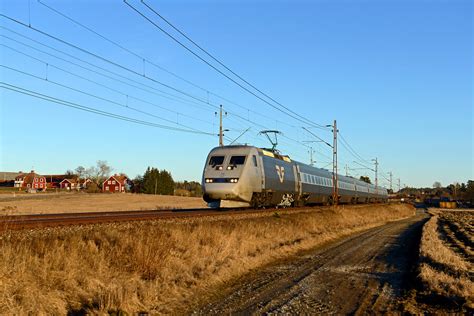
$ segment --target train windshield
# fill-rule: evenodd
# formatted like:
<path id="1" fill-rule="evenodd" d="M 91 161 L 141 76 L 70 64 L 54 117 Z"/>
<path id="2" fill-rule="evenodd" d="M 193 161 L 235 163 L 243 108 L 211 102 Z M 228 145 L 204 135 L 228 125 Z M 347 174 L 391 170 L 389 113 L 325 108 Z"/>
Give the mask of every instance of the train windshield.
<path id="1" fill-rule="evenodd" d="M 209 161 L 209 165 L 214 166 L 218 165 L 222 165 L 224 161 L 224 156 L 212 156 Z"/>
<path id="2" fill-rule="evenodd" d="M 246 162 L 245 161 L 246 156 L 232 156 L 230 160 L 229 165 L 242 165 Z"/>

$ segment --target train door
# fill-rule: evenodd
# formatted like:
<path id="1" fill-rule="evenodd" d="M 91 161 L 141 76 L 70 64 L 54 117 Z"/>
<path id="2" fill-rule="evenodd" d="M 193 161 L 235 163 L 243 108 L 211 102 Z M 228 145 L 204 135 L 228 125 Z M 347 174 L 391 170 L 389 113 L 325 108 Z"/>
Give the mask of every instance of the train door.
<path id="1" fill-rule="evenodd" d="M 265 181 L 263 172 L 264 172 L 262 159 L 259 155 L 255 154 L 253 154 L 251 158 L 252 160 L 251 165 L 252 163 L 252 170 L 253 168 L 252 174 L 254 175 L 258 182 L 256 190 L 256 192 L 261 192 L 265 187 Z"/>
<path id="2" fill-rule="evenodd" d="M 302 187 L 301 176 L 299 165 L 296 164 L 293 166 L 295 178 L 295 193 L 296 191 L 295 197 L 295 201 L 297 201 L 301 200 L 302 191 Z"/>

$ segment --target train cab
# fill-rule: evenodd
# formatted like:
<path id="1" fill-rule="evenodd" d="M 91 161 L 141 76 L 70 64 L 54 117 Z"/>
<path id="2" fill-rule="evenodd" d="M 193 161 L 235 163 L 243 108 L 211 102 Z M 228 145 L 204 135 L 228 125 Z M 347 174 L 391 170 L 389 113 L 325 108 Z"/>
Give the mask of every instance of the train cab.
<path id="1" fill-rule="evenodd" d="M 202 183 L 203 187 L 204 200 L 212 207 L 243 207 L 250 206 L 250 202 L 252 198 L 253 192 L 260 192 L 262 189 L 262 171 L 260 158 L 256 147 L 237 145 L 239 146 L 225 146 L 212 149 L 207 158 L 204 168 Z"/>

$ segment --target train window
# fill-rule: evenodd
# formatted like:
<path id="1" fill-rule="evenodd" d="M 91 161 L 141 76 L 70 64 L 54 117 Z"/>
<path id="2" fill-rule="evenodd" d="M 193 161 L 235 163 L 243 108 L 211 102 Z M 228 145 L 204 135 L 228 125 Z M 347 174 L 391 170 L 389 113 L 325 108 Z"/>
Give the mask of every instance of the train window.
<path id="1" fill-rule="evenodd" d="M 253 160 L 254 166 L 257 167 L 257 159 L 255 155 L 252 156 Z"/>
<path id="2" fill-rule="evenodd" d="M 224 156 L 212 156 L 209 161 L 209 165 L 214 166 L 218 165 L 222 165 L 224 161 Z"/>
<path id="3" fill-rule="evenodd" d="M 242 165 L 246 162 L 245 161 L 246 156 L 232 156 L 230 160 L 229 165 Z"/>

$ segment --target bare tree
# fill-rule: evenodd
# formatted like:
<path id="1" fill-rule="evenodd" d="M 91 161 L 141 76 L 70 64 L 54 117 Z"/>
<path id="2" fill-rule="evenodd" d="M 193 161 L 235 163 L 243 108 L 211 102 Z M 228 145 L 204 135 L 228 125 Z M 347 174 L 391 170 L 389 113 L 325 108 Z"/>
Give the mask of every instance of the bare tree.
<path id="1" fill-rule="evenodd" d="M 100 160 L 96 162 L 96 166 L 92 166 L 86 169 L 85 172 L 88 178 L 89 178 L 98 185 L 100 186 L 103 181 L 109 176 L 112 170 L 112 168 L 108 165 L 106 161 Z"/>
<path id="2" fill-rule="evenodd" d="M 433 188 L 438 189 L 442 187 L 441 183 L 439 181 L 435 181 L 433 184 Z"/>
<path id="3" fill-rule="evenodd" d="M 79 178 L 84 178 L 84 177 L 86 173 L 86 169 L 82 166 L 78 166 L 75 170 L 75 171 Z"/>

